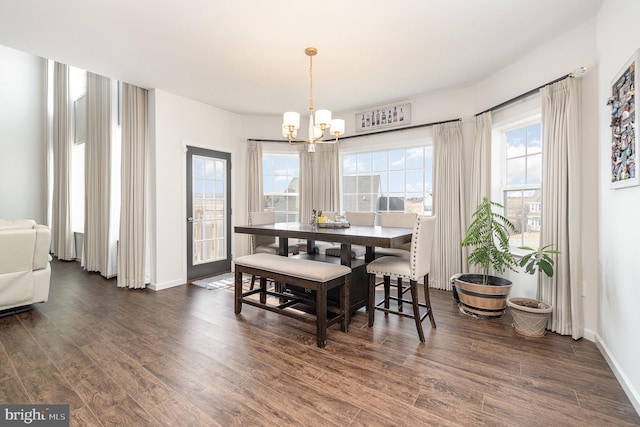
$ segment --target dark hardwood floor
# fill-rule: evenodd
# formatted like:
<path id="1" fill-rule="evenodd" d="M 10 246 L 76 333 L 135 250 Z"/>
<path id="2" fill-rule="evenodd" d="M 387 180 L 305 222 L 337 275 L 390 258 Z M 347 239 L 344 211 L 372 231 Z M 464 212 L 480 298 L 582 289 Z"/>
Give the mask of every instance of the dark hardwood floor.
<path id="1" fill-rule="evenodd" d="M 326 349 L 316 348 L 314 326 L 245 305 L 239 318 L 234 315 L 232 290 L 207 290 L 189 284 L 161 291 L 117 289 L 115 281 L 81 271 L 78 263 L 53 262 L 50 300 L 28 312 L 0 318 L 0 403 L 69 403 L 74 426 L 207 426 L 211 425 L 284 426 L 369 426 L 416 425 L 569 426 L 640 425 L 640 419 L 596 346 L 587 340 L 576 340 L 551 333 L 540 339 L 519 337 L 511 330 L 509 313 L 501 320 L 477 320 L 459 313 L 448 292 L 432 290 L 431 297 L 438 329 L 425 322 L 426 343 L 420 345 L 413 320 L 377 313 L 374 329 L 367 328 L 364 309 L 355 315 L 347 335 L 336 324 L 329 329 Z"/>

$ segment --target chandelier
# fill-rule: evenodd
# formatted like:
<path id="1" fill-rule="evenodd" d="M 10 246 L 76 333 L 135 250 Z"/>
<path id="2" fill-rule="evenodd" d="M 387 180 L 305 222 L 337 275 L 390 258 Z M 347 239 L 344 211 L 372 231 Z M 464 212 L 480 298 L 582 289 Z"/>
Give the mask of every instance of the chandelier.
<path id="1" fill-rule="evenodd" d="M 308 140 L 297 140 L 297 132 L 300 126 L 300 114 L 296 112 L 285 112 L 283 118 L 282 131 L 283 137 L 287 138 L 290 144 L 303 143 L 308 144 L 308 152 L 315 152 L 315 143 L 337 143 L 339 136 L 344 135 L 345 125 L 344 119 L 332 119 L 332 113 L 328 110 L 315 110 L 313 106 L 313 86 L 312 59 L 317 53 L 317 49 L 313 47 L 309 47 L 305 49 L 305 53 L 309 58 L 310 67 L 309 68 L 309 117 Z M 327 130 L 336 139 L 324 140 L 324 135 Z"/>

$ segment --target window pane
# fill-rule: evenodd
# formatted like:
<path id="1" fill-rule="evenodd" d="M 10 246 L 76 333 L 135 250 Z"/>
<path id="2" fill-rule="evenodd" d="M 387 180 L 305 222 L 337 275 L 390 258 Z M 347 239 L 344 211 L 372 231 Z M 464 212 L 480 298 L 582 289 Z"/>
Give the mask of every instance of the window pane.
<path id="1" fill-rule="evenodd" d="M 389 191 L 400 191 L 405 192 L 405 171 L 390 171 L 389 174 Z"/>
<path id="2" fill-rule="evenodd" d="M 269 158 L 263 158 L 263 173 L 266 174 L 271 175 L 273 172 L 273 164 L 271 159 Z"/>
<path id="3" fill-rule="evenodd" d="M 388 162 L 388 154 L 385 150 L 385 152 L 379 152 L 373 153 L 373 170 L 376 171 L 385 171 L 387 170 Z"/>
<path id="4" fill-rule="evenodd" d="M 506 171 L 506 176 L 507 186 L 522 185 L 526 184 L 525 173 L 525 160 L 524 156 L 519 158 L 511 159 L 507 160 Z"/>
<path id="5" fill-rule="evenodd" d="M 193 156 L 192 159 L 193 176 L 196 178 L 203 178 L 204 176 L 204 159 L 199 157 Z"/>
<path id="6" fill-rule="evenodd" d="M 520 128 L 512 131 L 506 132 L 506 154 L 507 160 L 514 157 L 526 155 L 526 128 Z"/>
<path id="7" fill-rule="evenodd" d="M 357 168 L 359 173 L 363 173 L 370 172 L 371 170 L 371 154 L 369 153 L 365 153 L 363 154 L 358 154 L 357 159 L 358 164 Z"/>
<path id="8" fill-rule="evenodd" d="M 406 169 L 424 169 L 424 147 L 419 147 L 417 148 L 406 149 Z"/>
<path id="9" fill-rule="evenodd" d="M 522 191 L 507 191 L 505 194 L 505 215 L 513 224 L 517 230 L 515 233 L 510 233 L 510 245 L 515 247 L 522 246 L 522 233 L 525 228 L 524 219 Z"/>
<path id="10" fill-rule="evenodd" d="M 400 170 L 405 168 L 405 150 L 404 149 L 400 150 L 394 150 L 389 152 L 389 163 L 390 161 L 389 168 L 391 170 Z"/>
<path id="11" fill-rule="evenodd" d="M 385 173 L 381 173 L 378 175 L 380 179 L 380 186 L 379 190 L 381 193 L 385 193 L 389 191 L 388 184 L 388 172 L 383 172 Z"/>
<path id="12" fill-rule="evenodd" d="M 424 203 L 425 199 L 424 198 L 423 193 L 419 192 L 420 193 L 407 193 L 405 201 L 405 212 L 412 212 L 421 215 L 424 213 Z"/>
<path id="13" fill-rule="evenodd" d="M 424 190 L 423 183 L 424 183 L 423 176 L 424 172 L 422 168 L 419 170 L 408 170 L 406 173 L 406 190 L 409 192 L 421 192 Z"/>
<path id="14" fill-rule="evenodd" d="M 541 214 L 540 193 L 539 189 L 531 191 L 509 191 L 505 192 L 505 202 L 506 217 L 517 227 L 517 232 L 510 235 L 510 245 L 516 247 L 525 245 L 535 248 L 539 247 L 540 233 L 540 224 Z"/>
<path id="15" fill-rule="evenodd" d="M 537 155 L 527 156 L 527 184 L 541 184 L 541 175 L 542 171 L 541 158 L 541 154 L 535 154 Z"/>
<path id="16" fill-rule="evenodd" d="M 541 123 L 537 123 L 527 127 L 527 154 L 533 154 L 541 152 Z"/>
<path id="17" fill-rule="evenodd" d="M 355 155 L 345 155 L 342 159 L 342 165 L 343 173 L 344 175 L 351 174 L 355 174 L 357 171 L 356 167 L 357 163 L 357 156 Z"/>

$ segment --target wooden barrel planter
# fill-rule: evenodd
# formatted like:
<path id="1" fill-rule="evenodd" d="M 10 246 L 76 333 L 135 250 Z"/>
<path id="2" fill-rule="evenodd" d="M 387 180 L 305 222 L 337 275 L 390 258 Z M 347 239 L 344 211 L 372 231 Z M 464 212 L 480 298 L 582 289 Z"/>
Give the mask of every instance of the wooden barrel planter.
<path id="1" fill-rule="evenodd" d="M 460 274 L 452 277 L 452 282 L 454 286 L 454 292 L 457 296 L 454 295 L 461 310 L 467 314 L 483 318 L 499 318 L 504 314 L 507 304 L 507 299 L 512 286 L 512 282 L 506 279 L 494 276 L 488 276 L 488 285 L 483 285 L 483 275 L 479 274 Z"/>

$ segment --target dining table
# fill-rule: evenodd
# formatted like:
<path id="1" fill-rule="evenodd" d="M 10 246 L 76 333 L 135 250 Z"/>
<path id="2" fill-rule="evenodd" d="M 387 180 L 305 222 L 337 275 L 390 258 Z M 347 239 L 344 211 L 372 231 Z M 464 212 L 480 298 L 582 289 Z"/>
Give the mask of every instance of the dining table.
<path id="1" fill-rule="evenodd" d="M 336 224 L 313 225 L 300 222 L 278 222 L 264 225 L 239 225 L 234 227 L 234 233 L 254 235 L 274 236 L 278 238 L 279 246 L 279 255 L 288 256 L 289 239 L 296 239 L 307 240 L 307 252 L 295 256 L 301 258 L 315 260 L 321 262 L 339 263 L 352 268 L 352 277 L 350 291 L 350 307 L 352 313 L 367 305 L 368 297 L 368 277 L 365 265 L 375 259 L 375 247 L 390 248 L 398 247 L 411 241 L 413 229 L 409 228 Z M 341 249 L 339 258 L 313 252 L 317 241 L 333 242 L 340 245 Z M 352 258 L 351 245 L 360 245 L 366 248 L 364 259 Z M 339 297 L 330 295 L 330 299 Z"/>

